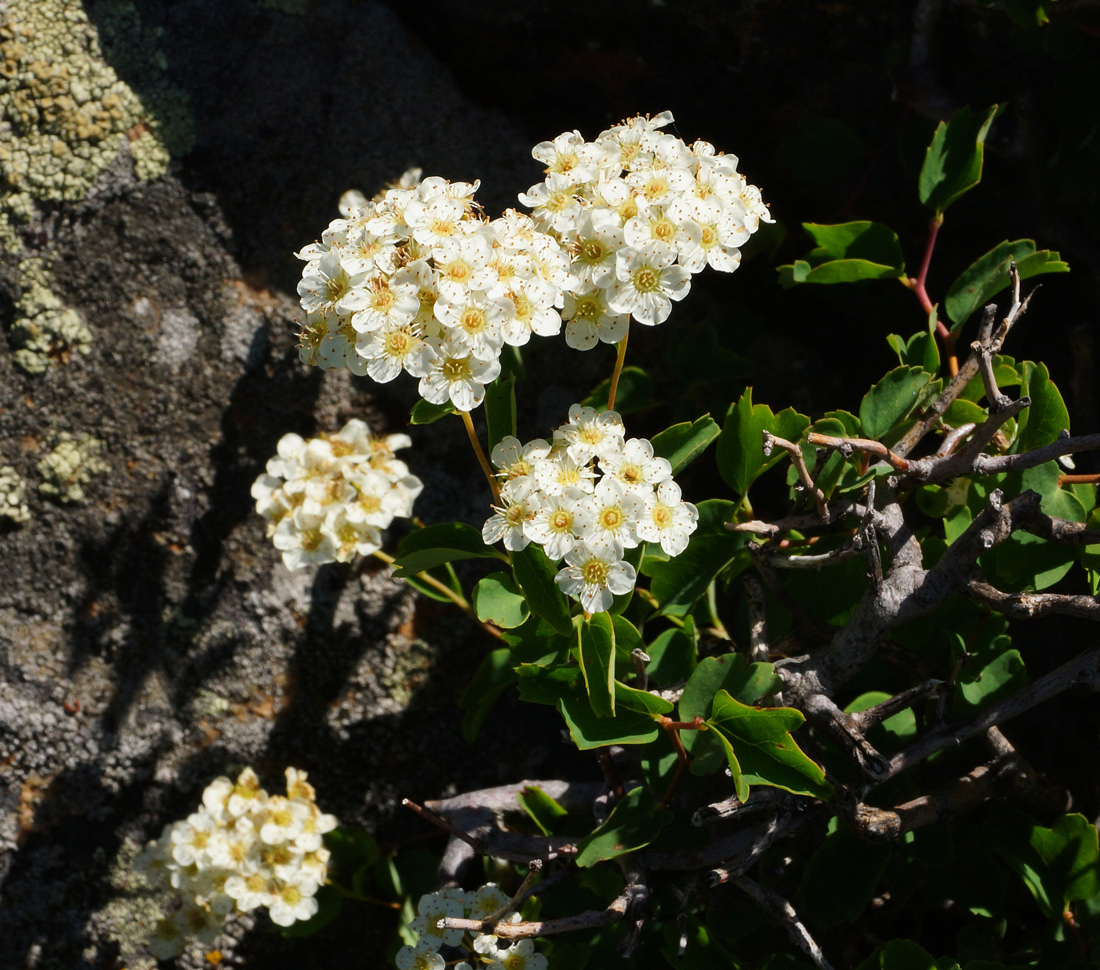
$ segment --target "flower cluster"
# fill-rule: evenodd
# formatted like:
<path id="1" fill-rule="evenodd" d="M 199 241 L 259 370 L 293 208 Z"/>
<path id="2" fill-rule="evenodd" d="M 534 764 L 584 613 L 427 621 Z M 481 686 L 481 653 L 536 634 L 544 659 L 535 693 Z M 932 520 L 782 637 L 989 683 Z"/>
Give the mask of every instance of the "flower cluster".
<path id="1" fill-rule="evenodd" d="M 740 263 L 740 248 L 763 222 L 773 222 L 758 189 L 737 172 L 738 158 L 720 153 L 709 142 L 697 141 L 690 146 L 662 129 L 674 121 L 669 111 L 652 118 L 634 117 L 601 133 L 594 142 L 586 142 L 577 130 L 535 146 L 532 155 L 546 165 L 546 178 L 518 198 L 532 210 L 537 226 L 561 241 L 571 256 L 570 275 L 575 279 L 565 297 L 566 342 L 575 349 L 589 350 L 599 342 L 617 343 L 626 336 L 630 317 L 647 326 L 662 323 L 670 314 L 671 302 L 683 299 L 690 286 L 690 276 L 708 267 L 731 273 Z"/>
<path id="2" fill-rule="evenodd" d="M 317 912 L 316 891 L 326 880 L 329 852 L 322 845 L 322 835 L 337 826 L 336 817 L 318 812 L 313 787 L 306 782 L 306 773 L 292 768 L 286 769 L 286 796 L 268 796 L 252 769 L 245 769 L 235 782 L 219 776 L 203 791 L 202 806 L 185 820 L 166 826 L 159 840 L 150 843 L 138 859 L 136 867 L 160 883 L 167 883 L 182 902 L 174 913 L 159 922 L 149 946 L 155 956 L 164 960 L 180 953 L 191 939 L 211 943 L 229 914 L 267 907 L 272 921 L 283 927 L 311 917 Z"/>
<path id="3" fill-rule="evenodd" d="M 307 440 L 294 433 L 284 435 L 277 445 L 278 455 L 267 462 L 266 472 L 258 477 L 250 490 L 258 512 L 268 520 L 268 532 L 288 569 L 299 569 L 310 563 L 347 562 L 357 554 L 368 555 L 382 548 L 382 531 L 397 517 L 411 517 L 413 502 L 423 488 L 421 481 L 410 473 L 405 463 L 395 458 L 395 451 L 411 445 L 408 435 L 373 436 L 364 421 L 352 419 L 338 432 Z"/>
<path id="4" fill-rule="evenodd" d="M 499 376 L 502 346 L 527 344 L 533 333 L 545 336 L 560 333 L 563 288 L 569 281 L 568 258 L 555 239 L 537 230 L 531 217 L 511 210 L 492 222 L 482 217 L 472 195 L 480 183 L 451 182 L 435 176 L 419 181 L 419 170 L 411 170 L 399 184 L 372 201 L 357 193 L 346 193 L 341 204 L 342 217 L 331 223 L 320 240 L 296 254 L 307 263 L 297 290 L 307 319 L 299 339 L 302 360 L 328 368 L 345 366 L 385 384 L 404 371 L 419 380 L 419 393 L 429 402 L 469 411 L 482 404 L 486 385 Z"/>
<path id="5" fill-rule="evenodd" d="M 422 896 L 418 905 L 418 915 L 408 927 L 418 935 L 416 944 L 402 947 L 394 960 L 399 970 L 443 970 L 447 966 L 453 966 L 455 970 L 472 970 L 473 966 L 490 970 L 547 970 L 547 957 L 535 951 L 533 940 L 523 939 L 503 948 L 496 934 L 476 934 L 470 940 L 462 930 L 440 928 L 437 923 L 444 918 L 486 919 L 510 904 L 511 900 L 495 883 L 488 883 L 476 890 L 448 889 Z M 471 962 L 464 961 L 450 965 L 438 951 L 444 945 L 451 947 L 465 946 Z M 513 911 L 506 918 L 508 922 L 518 922 L 521 916 Z"/>
<path id="6" fill-rule="evenodd" d="M 506 549 L 518 552 L 532 542 L 540 544 L 551 561 L 565 561 L 555 581 L 590 614 L 610 609 L 614 597 L 631 591 L 636 580 L 636 571 L 623 555 L 643 542 L 658 544 L 669 557 L 682 553 L 697 525 L 697 507 L 682 500 L 680 488 L 672 481 L 670 462 L 655 455 L 651 442 L 643 438 L 626 439 L 623 421 L 616 411 L 599 412 L 575 403 L 568 412 L 568 423 L 555 430 L 553 444 L 539 438 L 522 445 L 515 437 L 506 437 L 493 449 L 492 460 L 502 481 L 500 503 L 481 531 L 486 544 L 502 541 Z"/>

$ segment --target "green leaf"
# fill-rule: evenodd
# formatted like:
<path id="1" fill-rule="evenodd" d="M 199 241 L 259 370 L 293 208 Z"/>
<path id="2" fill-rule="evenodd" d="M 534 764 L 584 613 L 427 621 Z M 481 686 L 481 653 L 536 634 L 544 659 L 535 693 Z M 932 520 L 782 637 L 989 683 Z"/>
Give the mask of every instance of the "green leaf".
<path id="1" fill-rule="evenodd" d="M 531 785 L 525 787 L 522 791 L 516 794 L 516 801 L 541 830 L 544 835 L 550 835 L 554 828 L 557 821 L 567 815 L 567 811 L 559 803 L 537 786 Z"/>
<path id="2" fill-rule="evenodd" d="M 647 667 L 649 678 L 659 685 L 668 685 L 687 679 L 693 671 L 696 663 L 696 650 L 694 641 L 679 628 L 673 627 L 664 631 L 651 643 L 645 649 L 651 660 Z M 1096 566 L 1100 567 L 1100 555 Z"/>
<path id="3" fill-rule="evenodd" d="M 489 451 L 506 436 L 516 436 L 516 411 L 515 376 L 501 376 L 487 386 L 484 403 L 487 428 Z"/>
<path id="4" fill-rule="evenodd" d="M 411 410 L 410 415 L 410 425 L 424 425 L 433 423 L 448 414 L 455 413 L 455 406 L 449 401 L 442 405 L 435 405 L 421 398 Z"/>
<path id="5" fill-rule="evenodd" d="M 1060 918 L 1068 903 L 1092 898 L 1100 892 L 1100 855 L 1098 851 L 1097 828 L 1080 814 L 1063 815 L 1049 830 L 1022 813 L 1004 806 L 998 806 L 984 831 L 994 850 L 1022 878 L 1048 920 Z"/>
<path id="6" fill-rule="evenodd" d="M 906 708 L 880 722 L 880 727 L 899 741 L 915 738 L 917 731 L 917 723 L 915 714 L 911 708 Z M 860 695 L 843 709 L 847 713 L 858 713 L 891 699 L 892 695 L 886 692 L 878 691 L 871 691 Z"/>
<path id="7" fill-rule="evenodd" d="M 524 598 L 517 587 L 512 577 L 503 572 L 495 572 L 480 580 L 473 590 L 473 605 L 478 618 L 484 622 L 490 622 L 503 629 L 513 629 L 522 625 L 530 617 L 530 611 Z"/>
<path id="8" fill-rule="evenodd" d="M 768 458 L 763 455 L 762 432 L 767 430 L 780 437 L 796 441 L 809 424 L 809 418 L 789 408 L 775 415 L 767 405 L 752 405 L 752 388 L 746 388 L 738 402 L 732 405 L 725 418 L 717 447 L 717 460 L 719 472 L 726 483 L 739 495 L 743 495 L 758 476 L 781 459 L 783 452 L 777 453 Z"/>
<path id="9" fill-rule="evenodd" d="M 949 122 L 940 122 L 927 150 L 918 181 L 920 202 L 941 215 L 954 201 L 978 184 L 982 174 L 985 139 L 1000 106 L 995 105 L 975 117 L 968 106 L 958 109 Z"/>
<path id="10" fill-rule="evenodd" d="M 620 415 L 628 415 L 654 404 L 653 381 L 646 371 L 639 367 L 631 365 L 623 368 L 617 390 L 615 409 Z M 607 401 L 610 388 L 610 379 L 605 379 L 581 402 L 582 406 L 592 407 L 598 411 L 606 410 Z"/>
<path id="11" fill-rule="evenodd" d="M 938 970 L 937 963 L 931 955 L 914 941 L 900 939 L 890 941 L 885 947 L 880 957 L 880 970 Z"/>
<path id="12" fill-rule="evenodd" d="M 904 259 L 896 233 L 883 224 L 869 221 L 856 221 L 842 224 L 830 225 L 803 223 L 803 227 L 814 239 L 817 244 L 805 260 L 796 260 L 790 270 L 790 280 L 794 283 L 809 283 L 830 284 L 872 279 L 895 278 L 904 273 Z"/>
<path id="13" fill-rule="evenodd" d="M 458 560 L 472 558 L 504 558 L 499 552 L 484 543 L 480 531 L 465 523 L 453 522 L 433 525 L 413 531 L 399 543 L 395 560 L 396 576 L 402 578 Z"/>
<path id="14" fill-rule="evenodd" d="M 681 721 L 692 721 L 695 717 L 709 718 L 712 713 L 712 700 L 721 689 L 741 703 L 752 705 L 768 694 L 781 689 L 781 683 L 771 663 L 747 663 L 742 656 L 733 653 L 701 660 L 686 684 L 679 702 L 678 713 Z M 725 763 L 725 749 L 712 732 L 686 731 L 680 734 L 685 749 L 693 753 L 692 773 L 700 775 L 715 772 Z"/>
<path id="15" fill-rule="evenodd" d="M 650 591 L 660 604 L 661 613 L 680 617 L 688 612 L 696 599 L 705 594 L 708 587 L 718 574 L 738 556 L 745 544 L 744 537 L 724 530 L 723 523 L 732 519 L 735 504 L 725 500 L 711 499 L 698 504 L 699 517 L 697 530 L 684 554 L 665 561 L 647 560 L 645 568 L 651 578 Z"/>
<path id="16" fill-rule="evenodd" d="M 985 254 L 967 268 L 951 286 L 944 301 L 945 313 L 953 323 L 952 331 L 958 329 L 974 312 L 983 307 L 997 294 L 1010 285 L 1009 269 L 1012 261 L 1016 262 L 1021 279 L 1044 274 L 1069 271 L 1069 265 L 1060 259 L 1059 254 L 1046 250 L 1037 252 L 1035 242 L 1029 238 L 1013 241 L 1004 241 Z"/>
<path id="17" fill-rule="evenodd" d="M 801 899 L 798 912 L 812 923 L 824 928 L 831 928 L 854 920 L 864 912 L 874 893 L 891 855 L 891 845 L 866 842 L 849 829 L 841 827 L 830 833 L 806 862 L 799 891 Z"/>
<path id="18" fill-rule="evenodd" d="M 920 367 L 902 366 L 891 371 L 868 391 L 862 399 L 859 415 L 864 434 L 870 439 L 880 439 L 911 413 L 921 399 L 921 393 L 932 379 L 932 375 Z"/>
<path id="19" fill-rule="evenodd" d="M 564 635 L 572 635 L 573 624 L 568 601 L 554 580 L 557 569 L 547 558 L 540 547 L 532 543 L 523 550 L 512 553 L 514 577 L 532 612 L 545 620 L 558 632 Z"/>
<path id="20" fill-rule="evenodd" d="M 831 794 L 832 788 L 825 780 L 823 770 L 802 752 L 790 733 L 805 721 L 800 711 L 789 708 L 756 708 L 740 703 L 723 690 L 714 695 L 712 716 L 705 723 L 719 735 L 726 752 L 737 796 L 742 801 L 747 800 L 751 784 L 772 786 L 798 794 L 825 798 Z"/>
<path id="21" fill-rule="evenodd" d="M 524 663 L 517 670 L 521 698 L 529 702 L 557 706 L 568 726 L 572 739 L 579 749 L 584 750 L 615 744 L 648 744 L 659 736 L 660 730 L 653 714 L 633 710 L 629 690 L 616 683 L 617 711 L 615 717 L 598 717 L 591 707 L 579 666 L 546 667 Z"/>
<path id="22" fill-rule="evenodd" d="M 719 435 L 721 430 L 709 413 L 693 422 L 684 422 L 670 427 L 654 436 L 652 440 L 655 456 L 668 459 L 672 467 L 672 474 L 676 475 L 702 453 Z"/>
<path id="23" fill-rule="evenodd" d="M 593 712 L 599 717 L 613 717 L 615 713 L 615 639 L 613 623 L 606 613 L 599 613 L 578 624 L 579 649 L 578 656 L 589 699 Z"/>
<path id="24" fill-rule="evenodd" d="M 1007 592 L 1018 592 L 1027 589 L 1042 590 L 1059 581 L 1071 569 L 1078 552 L 1073 546 L 1049 541 L 1029 533 L 1017 532 L 980 557 L 979 564 L 994 585 Z M 1056 461 L 1050 461 L 1034 468 L 1005 475 L 1000 485 L 1007 497 L 1013 497 L 1031 489 L 1041 496 L 1041 509 L 1044 513 L 1077 522 L 1085 522 L 1086 512 L 1074 494 L 1058 486 L 1060 467 Z M 976 482 L 970 489 L 971 511 L 983 506 L 987 490 L 978 489 Z"/>
<path id="25" fill-rule="evenodd" d="M 494 650 L 483 658 L 473 678 L 459 699 L 459 706 L 465 711 L 462 723 L 462 737 L 469 742 L 474 741 L 484 721 L 501 695 L 517 679 L 513 667 L 514 662 L 508 647 Z"/>
<path id="26" fill-rule="evenodd" d="M 571 737 L 578 749 L 585 750 L 613 745 L 625 745 L 648 744 L 656 740 L 660 733 L 657 722 L 650 715 L 630 710 L 619 710 L 614 718 L 599 718 L 593 712 L 586 696 L 562 698 L 558 706 L 570 732 Z"/>
<path id="27" fill-rule="evenodd" d="M 967 644 L 959 634 L 951 634 L 954 641 L 953 659 L 959 666 L 955 684 L 955 712 L 957 716 L 965 716 L 974 712 L 977 708 L 997 701 L 1025 686 L 1029 680 L 1025 664 L 1019 651 L 1013 648 L 1011 637 L 998 632 L 1008 626 L 1002 617 L 994 617 L 983 626 L 978 642 Z M 985 630 L 992 627 L 988 636 Z"/>
<path id="28" fill-rule="evenodd" d="M 1067 408 L 1057 387 L 1050 379 L 1046 364 L 1026 361 L 1021 364 L 1022 379 L 1021 393 L 1030 396 L 1031 404 L 1017 419 L 1018 429 L 1013 451 L 1019 453 L 1033 450 L 1056 441 L 1063 430 L 1069 431 L 1070 420 Z"/>
<path id="29" fill-rule="evenodd" d="M 907 340 L 896 334 L 887 335 L 887 342 L 898 356 L 900 365 L 920 367 L 933 374 L 939 370 L 940 358 L 938 344 L 933 332 L 926 330 L 913 335 Z"/>
<path id="30" fill-rule="evenodd" d="M 584 868 L 590 867 L 601 861 L 607 860 L 644 847 L 652 842 L 664 827 L 671 823 L 674 813 L 660 805 L 648 790 L 640 786 L 631 790 L 618 802 L 605 822 L 589 835 L 578 841 L 579 852 L 575 861 L 578 866 Z"/>

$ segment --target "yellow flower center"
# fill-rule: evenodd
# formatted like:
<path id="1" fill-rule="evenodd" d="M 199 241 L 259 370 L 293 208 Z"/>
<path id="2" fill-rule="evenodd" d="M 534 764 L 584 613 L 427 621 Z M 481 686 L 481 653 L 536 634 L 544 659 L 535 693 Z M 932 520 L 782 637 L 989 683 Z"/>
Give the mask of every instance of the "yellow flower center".
<path id="1" fill-rule="evenodd" d="M 387 332 L 383 344 L 385 354 L 394 357 L 404 357 L 410 352 L 413 346 L 414 336 L 406 329 Z"/>
<path id="2" fill-rule="evenodd" d="M 595 556 L 584 563 L 582 570 L 582 576 L 586 584 L 600 586 L 604 585 L 608 574 L 609 568 L 608 564 Z"/>
<path id="3" fill-rule="evenodd" d="M 657 504 L 653 510 L 652 514 L 652 518 L 657 527 L 662 529 L 668 527 L 671 523 L 673 518 L 671 508 L 661 504 Z"/>
<path id="4" fill-rule="evenodd" d="M 453 382 L 470 379 L 471 375 L 470 367 L 466 358 L 457 359 L 455 358 L 448 358 L 442 366 L 442 372 L 444 376 L 449 382 Z"/>
<path id="5" fill-rule="evenodd" d="M 475 307 L 466 307 L 463 312 L 460 319 L 460 325 L 467 333 L 474 334 L 486 331 L 489 325 L 487 316 L 481 308 Z"/>
<path id="6" fill-rule="evenodd" d="M 648 266 L 642 266 L 634 272 L 632 277 L 635 288 L 639 293 L 651 293 L 659 290 L 660 278 L 660 273 L 653 268 Z"/>
<path id="7" fill-rule="evenodd" d="M 620 507 L 605 507 L 600 513 L 598 522 L 602 528 L 609 531 L 617 531 L 623 524 L 625 517 Z"/>
<path id="8" fill-rule="evenodd" d="M 620 479 L 630 485 L 636 484 L 644 482 L 644 471 L 639 465 L 635 464 L 624 463 L 620 468 L 618 474 Z"/>
<path id="9" fill-rule="evenodd" d="M 549 525 L 552 531 L 562 533 L 570 531 L 572 526 L 573 516 L 565 510 L 559 509 L 549 516 Z"/>

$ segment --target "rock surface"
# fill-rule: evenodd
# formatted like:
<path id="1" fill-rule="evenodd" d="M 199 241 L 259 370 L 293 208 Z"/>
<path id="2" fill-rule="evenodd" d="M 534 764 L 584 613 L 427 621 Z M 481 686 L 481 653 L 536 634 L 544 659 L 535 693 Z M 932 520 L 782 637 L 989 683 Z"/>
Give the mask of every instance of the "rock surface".
<path id="1" fill-rule="evenodd" d="M 388 10 L 370 2 L 322 4 L 308 21 L 244 0 L 190 0 L 138 6 L 148 28 L 159 28 L 172 79 L 190 96 L 196 147 L 162 179 L 139 183 L 125 148 L 84 200 L 40 209 L 20 234 L 22 254 L 2 257 L 0 317 L 20 299 L 17 262 L 29 256 L 50 257 L 55 291 L 92 331 L 91 350 L 30 376 L 0 351 L 0 464 L 11 465 L 26 484 L 29 522 L 3 525 L 0 606 L 0 966 L 66 968 L 141 965 L 135 942 L 150 906 L 127 893 L 124 860 L 167 822 L 186 815 L 209 779 L 251 763 L 272 786 L 289 763 L 309 770 L 323 809 L 373 829 L 400 796 L 431 797 L 468 783 L 508 781 L 537 771 L 548 752 L 487 737 L 477 751 L 459 740 L 454 686 L 470 675 L 486 646 L 475 632 L 422 605 L 378 563 L 287 572 L 253 512 L 248 488 L 284 432 L 336 428 L 352 414 L 388 431 L 402 429 L 409 390 L 379 396 L 366 385 L 300 365 L 294 346 L 297 262 L 290 253 L 321 233 L 349 186 L 372 192 L 413 164 L 453 178 L 483 178 L 482 203 L 496 212 L 538 175 L 524 138 L 456 93 L 446 71 L 410 43 Z M 410 462 L 428 486 L 417 512 L 427 520 L 454 513 L 437 495 L 469 494 L 461 514 L 475 516 L 482 495 L 463 443 L 435 426 L 420 435 Z M 62 502 L 39 492 L 39 463 L 66 434 L 101 441 L 105 471 L 87 475 L 78 501 Z M 222 950 L 228 963 L 299 964 L 294 945 L 260 932 Z"/>

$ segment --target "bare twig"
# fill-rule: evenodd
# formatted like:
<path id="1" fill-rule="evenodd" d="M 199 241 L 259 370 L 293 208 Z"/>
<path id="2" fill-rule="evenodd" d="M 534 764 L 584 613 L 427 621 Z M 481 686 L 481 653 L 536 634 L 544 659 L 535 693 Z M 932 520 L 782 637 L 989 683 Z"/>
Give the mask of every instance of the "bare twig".
<path id="1" fill-rule="evenodd" d="M 864 774 L 872 779 L 881 780 L 889 770 L 889 761 L 866 740 L 856 717 L 843 711 L 825 694 L 815 694 L 803 699 L 801 706 L 807 717 L 824 727 L 844 748 L 857 763 Z"/>
<path id="2" fill-rule="evenodd" d="M 808 955 L 819 970 L 833 970 L 827 960 L 789 901 L 773 891 L 762 886 L 745 876 L 741 876 L 731 881 L 763 908 L 785 928 L 792 941 Z"/>
<path id="3" fill-rule="evenodd" d="M 855 728 L 864 733 L 893 715 L 911 707 L 916 703 L 939 691 L 944 682 L 936 679 L 932 679 L 901 692 L 888 700 L 859 712 L 848 714 Z"/>
<path id="4" fill-rule="evenodd" d="M 814 446 L 837 450 L 843 457 L 848 458 L 857 452 L 872 455 L 885 461 L 897 471 L 908 471 L 909 462 L 880 442 L 869 439 L 836 437 L 812 432 L 807 435 L 807 442 Z"/>
<path id="5" fill-rule="evenodd" d="M 489 934 L 494 932 L 494 927 L 503 919 L 519 908 L 535 881 L 541 873 L 543 865 L 540 859 L 534 859 L 529 864 L 529 872 L 512 898 L 508 903 L 484 919 L 481 933 Z"/>
<path id="6" fill-rule="evenodd" d="M 980 734 L 1057 695 L 1077 683 L 1085 683 L 1095 688 L 1100 671 L 1100 647 L 1085 652 L 1019 691 L 983 709 L 968 719 L 931 730 L 892 758 L 887 778 L 892 778 L 938 751 L 961 743 L 965 740 Z"/>
<path id="7" fill-rule="evenodd" d="M 738 818 L 763 811 L 773 810 L 777 802 L 785 800 L 788 796 L 779 789 L 757 787 L 752 790 L 747 801 L 743 802 L 733 797 L 697 809 L 692 818 L 692 824 L 699 826 L 725 819 Z"/>
<path id="8" fill-rule="evenodd" d="M 1016 619 L 1031 619 L 1052 614 L 1068 615 L 1085 619 L 1100 620 L 1100 597 L 1081 594 L 1031 593 L 1027 592 L 1012 594 L 1005 593 L 985 582 L 976 579 L 968 583 L 964 590 L 968 595 L 992 609 Z"/>
<path id="9" fill-rule="evenodd" d="M 500 938 L 509 940 L 531 938 L 605 926 L 619 921 L 625 915 L 634 895 L 629 886 L 606 909 L 586 911 L 569 917 L 538 921 L 525 921 L 498 924 L 492 932 Z M 464 930 L 476 933 L 480 931 L 484 921 L 455 917 L 443 917 L 438 922 L 439 928 Z"/>
<path id="10" fill-rule="evenodd" d="M 750 659 L 755 662 L 766 662 L 769 657 L 766 602 L 763 588 L 756 576 L 747 573 L 744 579 L 747 609 L 749 616 L 750 640 Z"/>
<path id="11" fill-rule="evenodd" d="M 825 520 L 829 514 L 824 494 L 815 484 L 807 467 L 799 445 L 774 435 L 766 430 L 762 433 L 763 441 L 763 452 L 766 457 L 771 455 L 774 447 L 779 447 L 788 452 L 802 484 L 814 499 L 819 516 Z"/>

